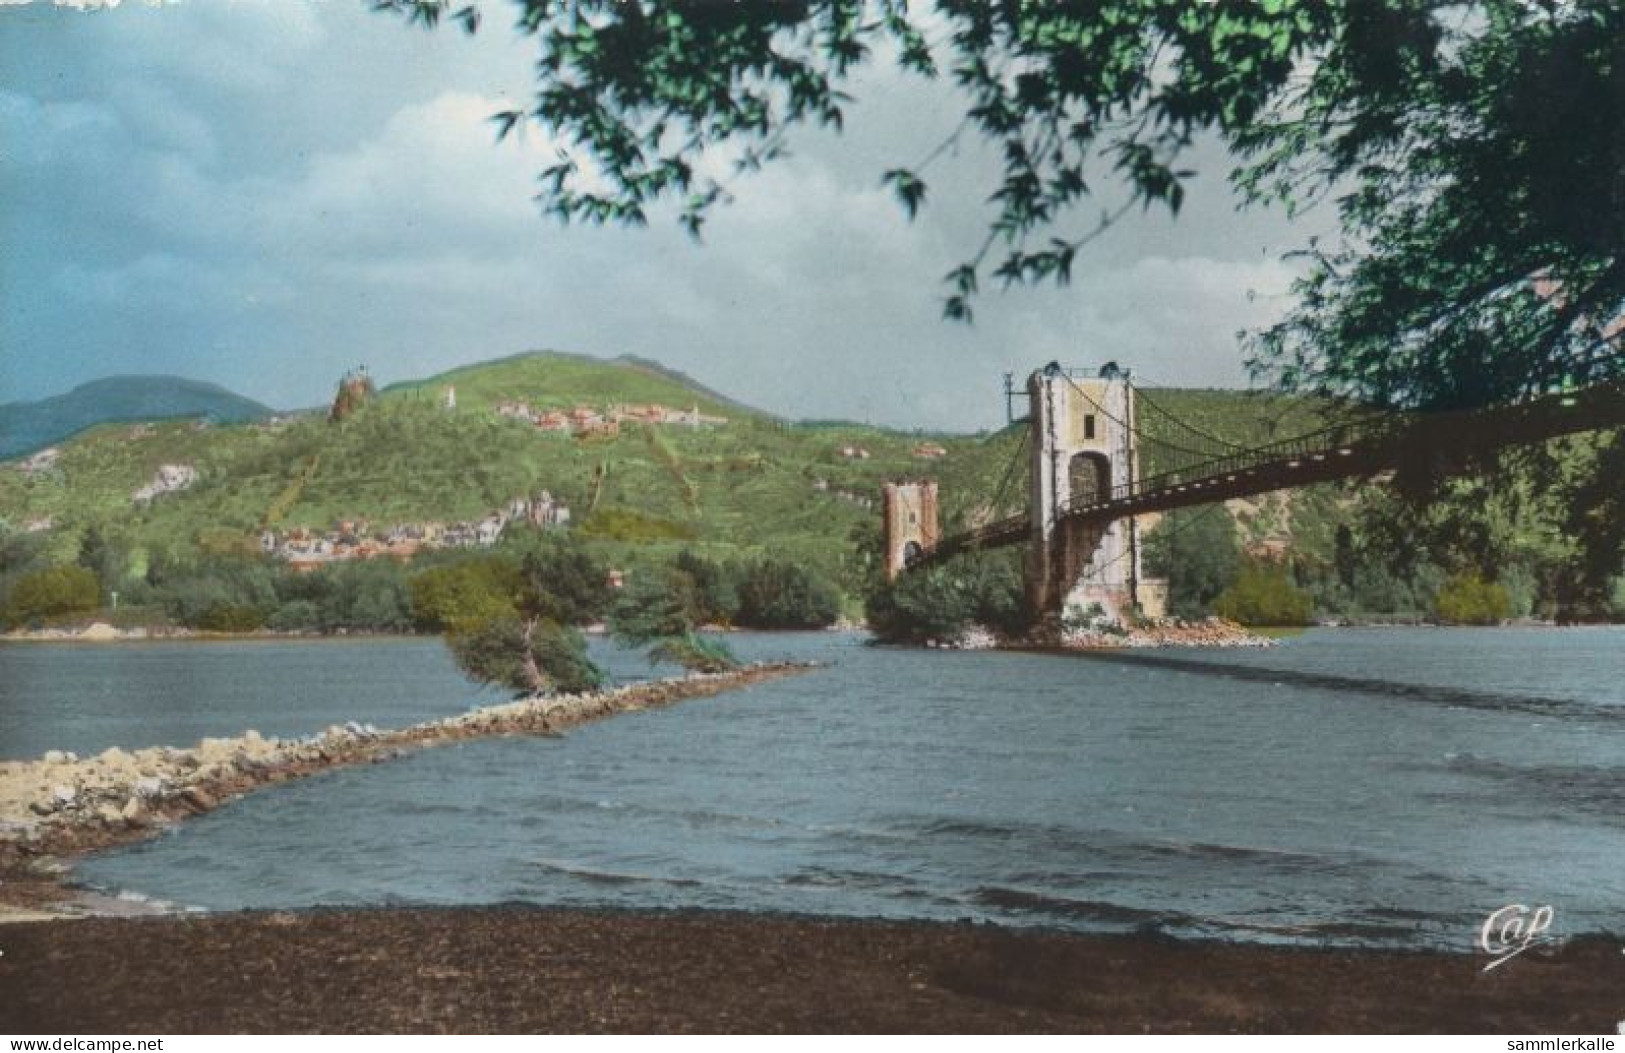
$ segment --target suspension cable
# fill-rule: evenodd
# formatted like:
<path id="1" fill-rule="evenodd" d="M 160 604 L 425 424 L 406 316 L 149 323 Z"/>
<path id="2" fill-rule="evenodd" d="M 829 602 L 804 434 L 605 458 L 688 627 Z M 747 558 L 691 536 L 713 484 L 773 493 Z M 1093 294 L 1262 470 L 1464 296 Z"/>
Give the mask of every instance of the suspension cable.
<path id="1" fill-rule="evenodd" d="M 1145 388 L 1131 385 L 1139 402 L 1170 420 L 1183 429 L 1204 439 L 1238 451 L 1247 449 L 1246 446 L 1224 438 L 1193 425 L 1169 411 L 1145 394 Z"/>
<path id="2" fill-rule="evenodd" d="M 1136 438 L 1161 447 L 1205 459 L 1213 457 L 1213 451 L 1193 449 L 1159 437 L 1148 436 L 1141 430 L 1131 426 L 1119 417 L 1113 414 L 1098 402 L 1069 376 L 1062 372 L 1063 379 L 1084 399 L 1100 413 Z"/>
<path id="3" fill-rule="evenodd" d="M 991 506 L 995 514 L 1004 504 L 1017 470 L 1026 458 L 1030 444 L 1031 428 L 1024 428 L 1012 458 L 1006 469 L 999 485 L 996 489 Z"/>

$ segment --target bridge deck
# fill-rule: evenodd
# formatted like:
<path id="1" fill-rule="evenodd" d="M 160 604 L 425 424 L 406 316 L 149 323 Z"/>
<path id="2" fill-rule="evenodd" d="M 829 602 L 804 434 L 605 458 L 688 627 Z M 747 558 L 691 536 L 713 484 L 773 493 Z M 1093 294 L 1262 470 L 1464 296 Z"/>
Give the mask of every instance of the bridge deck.
<path id="1" fill-rule="evenodd" d="M 1114 488 L 1108 496 L 1074 500 L 1061 514 L 1062 521 L 1107 523 L 1125 517 L 1211 503 L 1320 482 L 1373 475 L 1384 470 L 1419 465 L 1442 475 L 1459 471 L 1474 458 L 1504 447 L 1534 443 L 1570 434 L 1625 425 L 1625 387 L 1616 381 L 1564 395 L 1548 396 L 1505 407 L 1435 413 L 1409 418 L 1385 418 L 1338 426 L 1209 460 L 1185 469 L 1151 476 Z M 1027 542 L 1034 528 L 1028 516 L 1022 514 L 948 536 L 933 549 L 907 562 L 908 569 L 924 567 L 968 550 L 994 548 Z"/>

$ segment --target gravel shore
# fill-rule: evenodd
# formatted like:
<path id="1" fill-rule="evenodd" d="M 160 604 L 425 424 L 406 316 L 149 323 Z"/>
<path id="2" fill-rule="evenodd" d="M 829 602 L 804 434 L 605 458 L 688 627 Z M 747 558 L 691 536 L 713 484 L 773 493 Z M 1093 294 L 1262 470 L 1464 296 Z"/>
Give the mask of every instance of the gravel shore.
<path id="1" fill-rule="evenodd" d="M 1406 1032 L 1613 1033 L 1625 1012 L 1625 961 L 1616 942 L 1576 941 L 1544 957 L 1526 954 L 1486 974 L 1482 956 L 1273 948 L 1009 930 L 985 925 L 874 922 L 724 914 L 624 914 L 551 911 L 515 907 L 286 913 L 31 922 L 0 927 L 0 1031 L 31 1033 L 366 1032 Z"/>

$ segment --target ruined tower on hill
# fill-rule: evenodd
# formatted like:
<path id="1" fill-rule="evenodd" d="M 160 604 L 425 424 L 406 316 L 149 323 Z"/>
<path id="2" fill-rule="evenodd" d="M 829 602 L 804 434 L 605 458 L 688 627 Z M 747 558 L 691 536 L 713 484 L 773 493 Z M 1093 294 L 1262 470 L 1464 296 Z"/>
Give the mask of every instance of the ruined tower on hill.
<path id="1" fill-rule="evenodd" d="M 330 413 L 330 421 L 335 423 L 343 421 L 351 415 L 364 403 L 375 395 L 376 390 L 365 365 L 360 365 L 354 370 L 347 372 L 340 382 Z"/>

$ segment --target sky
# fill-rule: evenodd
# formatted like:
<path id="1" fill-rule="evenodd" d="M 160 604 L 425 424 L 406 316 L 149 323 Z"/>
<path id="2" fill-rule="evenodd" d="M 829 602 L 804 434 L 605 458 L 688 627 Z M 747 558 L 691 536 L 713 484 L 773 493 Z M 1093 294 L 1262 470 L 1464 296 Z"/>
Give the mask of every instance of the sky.
<path id="1" fill-rule="evenodd" d="M 852 419 L 893 426 L 970 431 L 1003 424 L 1002 374 L 1025 374 L 1051 360 L 1084 367 L 1114 360 L 1159 385 L 1244 387 L 1248 381 L 1237 331 L 1265 326 L 1290 305 L 1287 253 L 1330 224 L 1325 214 L 1292 221 L 1275 211 L 1241 210 L 1223 178 L 1230 162 L 1213 144 L 1199 144 L 1182 214 L 1134 212 L 1080 253 L 1069 287 L 982 293 L 972 326 L 942 320 L 943 274 L 979 245 L 998 165 L 978 143 L 964 143 L 927 168 L 928 204 L 911 223 L 879 180 L 885 169 L 919 162 L 961 122 L 963 103 L 951 90 L 877 64 L 859 76 L 843 135 L 810 129 L 791 137 L 791 157 L 737 184 L 697 245 L 662 211 L 643 229 L 560 226 L 534 204 L 535 176 L 555 155 L 543 129 L 497 144 L 489 116 L 528 101 L 535 45 L 510 30 L 507 4 L 488 3 L 481 32 L 426 31 L 369 11 L 364 0 L 202 0 L 99 8 L 0 0 L 0 402 L 38 399 L 109 374 L 172 373 L 216 383 L 281 409 L 322 404 L 345 369 L 362 362 L 385 385 L 535 348 L 652 358 L 740 400 L 792 419 Z M 1100 195 L 1062 229 L 1075 234 L 1123 198 L 1104 177 Z"/>

